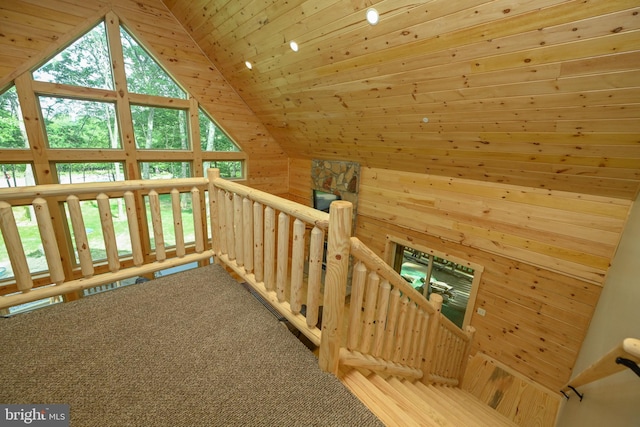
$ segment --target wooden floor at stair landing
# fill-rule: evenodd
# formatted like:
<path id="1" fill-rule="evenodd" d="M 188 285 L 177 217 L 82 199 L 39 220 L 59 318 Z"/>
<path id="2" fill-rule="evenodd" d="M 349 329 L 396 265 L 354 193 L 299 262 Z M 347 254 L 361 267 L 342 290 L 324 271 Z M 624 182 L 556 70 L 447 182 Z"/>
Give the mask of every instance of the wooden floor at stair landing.
<path id="1" fill-rule="evenodd" d="M 478 353 L 470 360 L 462 388 L 412 382 L 394 377 L 385 377 L 366 371 L 351 370 L 341 372 L 341 381 L 387 426 L 417 427 L 434 426 L 434 427 L 459 426 L 472 427 L 501 426 L 554 427 L 561 399 L 560 395 L 538 385 L 510 370 L 484 354 Z"/>
<path id="2" fill-rule="evenodd" d="M 482 353 L 477 353 L 469 362 L 463 383 L 462 388 L 469 392 L 494 409 L 520 426 L 554 426 L 562 398 L 559 392 L 555 392 L 535 383 L 505 366 L 499 362 Z"/>

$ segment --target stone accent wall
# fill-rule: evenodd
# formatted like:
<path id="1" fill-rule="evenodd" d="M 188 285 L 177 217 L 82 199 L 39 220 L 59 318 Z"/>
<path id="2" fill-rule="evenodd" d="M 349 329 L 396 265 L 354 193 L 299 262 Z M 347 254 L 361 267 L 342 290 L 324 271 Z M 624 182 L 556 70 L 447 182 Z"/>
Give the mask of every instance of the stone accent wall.
<path id="1" fill-rule="evenodd" d="M 360 178 L 360 164 L 355 162 L 327 160 L 319 160 L 313 159 L 311 169 L 312 189 L 332 193 L 338 195 L 343 200 L 350 201 L 353 205 L 353 229 L 355 232 L 355 221 L 357 209 L 358 193 L 358 186 Z"/>

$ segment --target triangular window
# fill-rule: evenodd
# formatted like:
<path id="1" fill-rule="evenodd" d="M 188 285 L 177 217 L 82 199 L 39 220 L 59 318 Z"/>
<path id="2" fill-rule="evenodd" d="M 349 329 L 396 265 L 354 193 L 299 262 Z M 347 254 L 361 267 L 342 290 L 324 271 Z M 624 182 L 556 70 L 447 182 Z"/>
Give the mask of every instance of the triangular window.
<path id="1" fill-rule="evenodd" d="M 86 87 L 113 90 L 113 80 L 111 64 L 104 23 L 100 22 L 99 24 L 33 73 L 34 79 L 40 81 Z"/>
<path id="2" fill-rule="evenodd" d="M 129 92 L 141 94 L 186 99 L 186 94 L 175 82 L 158 64 L 149 54 L 125 29 L 121 28 L 121 38 L 127 82 Z"/>
<path id="3" fill-rule="evenodd" d="M 200 108 L 199 113 L 200 134 L 201 144 L 202 151 L 212 151 L 235 152 L 241 151 L 238 147 Z"/>

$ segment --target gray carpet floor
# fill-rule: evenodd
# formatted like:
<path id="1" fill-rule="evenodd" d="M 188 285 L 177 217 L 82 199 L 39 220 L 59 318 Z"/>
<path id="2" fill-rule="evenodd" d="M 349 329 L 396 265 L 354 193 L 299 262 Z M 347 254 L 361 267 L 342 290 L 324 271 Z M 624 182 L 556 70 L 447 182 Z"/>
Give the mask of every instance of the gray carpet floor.
<path id="1" fill-rule="evenodd" d="M 0 320 L 0 404 L 64 403 L 70 405 L 72 426 L 381 426 L 380 421 L 333 376 L 320 370 L 315 356 L 266 309 L 219 266 L 208 266 L 101 294 Z"/>

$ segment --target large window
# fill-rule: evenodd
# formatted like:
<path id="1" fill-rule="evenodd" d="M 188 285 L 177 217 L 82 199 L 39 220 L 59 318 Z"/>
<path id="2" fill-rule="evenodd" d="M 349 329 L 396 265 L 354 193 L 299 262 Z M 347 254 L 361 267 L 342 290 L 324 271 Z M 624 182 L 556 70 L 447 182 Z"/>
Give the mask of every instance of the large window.
<path id="1" fill-rule="evenodd" d="M 39 101 L 44 121 L 49 148 L 76 149 L 116 149 L 121 148 L 120 139 L 116 130 L 115 113 L 115 105 L 112 103 L 98 102 L 57 97 L 48 97 L 40 96 Z"/>
<path id="2" fill-rule="evenodd" d="M 390 236 L 389 255 L 389 260 L 394 269 L 413 287 L 427 298 L 433 293 L 441 295 L 443 299 L 442 314 L 461 328 L 469 325 L 482 270 L 482 266 L 409 242 Z"/>
<path id="3" fill-rule="evenodd" d="M 134 179 L 179 178 L 204 175 L 208 166 L 219 167 L 223 176 L 243 180 L 246 171 L 245 158 L 238 145 L 167 71 L 154 58 L 135 35 L 135 31 L 120 26 L 116 15 L 110 14 L 109 19 L 103 21 L 37 68 L 20 75 L 0 96 L 0 187 L 14 187 L 53 183 L 70 184 Z M 14 209 L 31 272 L 40 272 L 47 269 L 32 206 L 21 206 Z M 101 260 L 105 252 L 96 205 L 82 201 L 86 230 L 94 257 Z M 122 199 L 114 198 L 111 202 L 116 234 L 126 233 Z M 0 234 L 0 285 L 13 277 L 4 241 Z M 168 196 L 161 196 L 162 218 L 170 222 L 172 216 Z M 67 224 L 61 224 L 70 242 L 70 252 L 76 252 L 72 228 Z M 190 213 L 190 198 L 185 195 L 181 198 L 185 215 Z M 128 256 L 132 248 L 118 247 L 121 256 Z M 77 255 L 70 253 L 64 258 L 77 265 Z M 186 241 L 193 240 L 193 230 L 185 229 Z M 165 237 L 168 245 L 174 244 L 174 235 Z M 42 120 L 26 120 L 22 118 L 35 115 Z M 152 232 L 148 244 L 154 249 Z M 62 209 L 66 209 L 66 203 L 59 201 Z"/>
<path id="4" fill-rule="evenodd" d="M 99 162 L 98 157 L 108 157 L 127 171 L 127 179 L 145 178 L 154 174 L 146 165 L 177 159 L 170 152 L 181 152 L 178 158 L 191 166 L 171 170 L 172 177 L 185 177 L 204 174 L 203 162 L 220 165 L 224 176 L 242 180 L 245 175 L 244 156 L 239 147 L 202 107 L 190 100 L 190 95 L 154 58 L 130 29 L 114 25 L 111 18 L 108 25 L 103 21 L 41 66 L 28 74 L 32 80 L 33 103 L 25 107 L 30 110 L 38 109 L 42 118 L 42 138 L 45 142 L 45 157 L 51 153 L 50 162 L 62 165 L 88 160 Z M 0 148 L 42 149 L 40 141 L 29 141 L 27 135 L 35 135 L 37 130 L 25 130 L 17 91 L 14 86 L 0 95 Z M 39 154 L 38 159 L 42 169 L 34 171 L 35 175 L 46 177 L 51 182 L 43 156 Z M 131 150 L 144 152 L 143 161 L 136 162 Z M 132 131 L 135 147 L 125 146 L 123 134 L 129 140 Z M 116 179 L 125 175 L 117 172 L 109 174 Z M 86 155 L 71 151 L 79 149 L 86 150 Z M 58 150 L 69 150 L 69 155 Z"/>
<path id="5" fill-rule="evenodd" d="M 188 150 L 191 148 L 188 140 L 187 123 L 187 111 L 167 108 L 132 105 L 131 111 L 135 134 L 136 145 L 138 149 L 173 150 Z"/>

